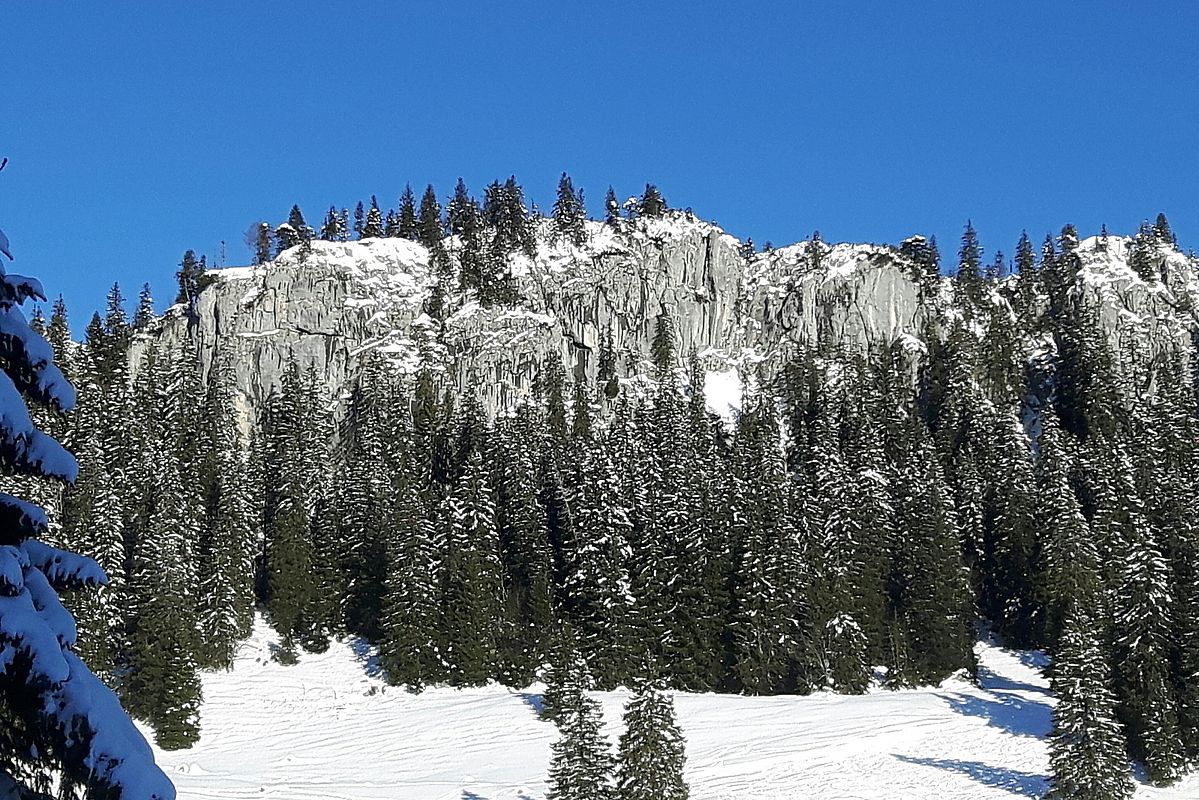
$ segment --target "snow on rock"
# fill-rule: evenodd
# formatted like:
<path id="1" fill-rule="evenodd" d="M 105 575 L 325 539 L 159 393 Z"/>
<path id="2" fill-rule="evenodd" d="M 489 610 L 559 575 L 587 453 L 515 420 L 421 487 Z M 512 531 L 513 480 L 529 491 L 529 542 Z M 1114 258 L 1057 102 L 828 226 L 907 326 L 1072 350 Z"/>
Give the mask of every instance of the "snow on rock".
<path id="1" fill-rule="evenodd" d="M 443 289 L 444 323 L 426 313 L 437 277 L 425 247 L 403 239 L 381 238 L 349 242 L 314 241 L 306 257 L 295 247 L 264 266 L 212 270 L 215 281 L 199 295 L 193 314 L 181 306 L 170 310 L 159 334 L 169 342 L 195 336 L 206 369 L 214 362 L 218 348 L 230 354 L 245 419 L 280 385 L 285 364 L 292 359 L 323 378 L 325 397 L 338 398 L 366 360 L 381 355 L 406 374 L 429 367 L 460 387 L 475 390 L 492 414 L 526 397 L 547 356 L 556 351 L 573 379 L 595 381 L 601 341 L 608 337 L 633 383 L 646 372 L 658 316 L 667 311 L 673 320 L 680 359 L 691 352 L 718 351 L 720 357 L 705 368 L 750 364 L 769 381 L 800 347 L 824 343 L 856 349 L 899 341 L 910 351 L 924 347 L 918 339 L 946 308 L 941 299 L 921 296 L 914 265 L 894 247 L 866 244 L 801 243 L 745 257 L 736 238 L 686 212 L 670 212 L 662 219 L 622 220 L 617 226 L 588 221 L 581 245 L 554 238 L 549 221 L 541 220 L 534 254 L 513 253 L 507 261 L 521 298 L 517 306 L 484 308 L 453 279 Z M 1128 240 L 1110 236 L 1105 251 L 1093 237 L 1080 243 L 1081 283 L 1104 303 L 1103 322 L 1113 336 L 1128 329 L 1147 334 L 1161 325 L 1178 334 L 1189 307 L 1199 306 L 1199 279 L 1191 259 L 1164 246 L 1157 256 L 1164 280 L 1145 283 L 1128 267 Z M 443 242 L 455 270 L 462 243 L 450 236 Z"/>
<path id="2" fill-rule="evenodd" d="M 736 368 L 719 371 L 708 371 L 705 376 L 704 386 L 707 409 L 728 422 L 734 422 L 742 410 L 742 398 L 743 380 Z"/>
<path id="3" fill-rule="evenodd" d="M 335 643 L 326 654 L 302 656 L 299 665 L 284 668 L 271 659 L 278 640 L 260 620 L 230 671 L 205 674 L 201 741 L 189 751 L 157 752 L 158 761 L 176 782 L 180 800 L 255 798 L 345 800 L 542 800 L 554 726 L 537 718 L 538 686 L 523 692 L 496 686 L 473 689 L 432 688 L 417 696 L 382 682 L 371 650 L 353 640 Z M 756 697 L 677 693 L 674 700 L 687 744 L 687 776 L 693 800 L 781 800 L 820 797 L 872 800 L 979 800 L 1042 796 L 1047 787 L 1048 756 L 1044 737 L 1050 728 L 1053 699 L 1038 669 L 1039 656 L 979 643 L 981 687 L 954 680 L 936 688 L 892 692 L 879 689 L 865 696 Z M 594 694 L 603 703 L 606 734 L 615 746 L 626 691 Z M 1139 789 L 1137 797 L 1173 800 L 1196 796 L 1199 780 L 1193 777 L 1168 790 Z"/>

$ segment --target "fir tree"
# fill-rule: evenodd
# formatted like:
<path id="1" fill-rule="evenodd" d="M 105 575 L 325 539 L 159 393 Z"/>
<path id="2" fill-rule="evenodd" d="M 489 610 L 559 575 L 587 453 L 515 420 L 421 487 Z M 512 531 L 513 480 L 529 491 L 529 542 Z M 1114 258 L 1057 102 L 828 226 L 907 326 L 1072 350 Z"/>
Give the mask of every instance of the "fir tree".
<path id="1" fill-rule="evenodd" d="M 503 585 L 492 491 L 480 451 L 473 448 L 466 460 L 464 472 L 451 491 L 444 506 L 446 541 L 443 559 L 442 608 L 441 632 L 444 639 L 441 650 L 450 682 L 455 685 L 479 685 L 496 676 L 498 659 L 496 635 L 503 626 Z"/>
<path id="2" fill-rule="evenodd" d="M 348 232 L 343 226 L 343 222 L 342 217 L 335 206 L 330 206 L 323 223 L 319 231 L 317 238 L 325 241 L 338 242 L 343 242 L 347 240 L 348 236 Z"/>
<path id="3" fill-rule="evenodd" d="M 406 184 L 404 192 L 401 196 L 399 214 L 399 235 L 404 238 L 415 241 L 419 239 L 419 232 L 415 199 L 410 185 Z"/>
<path id="4" fill-rule="evenodd" d="M 581 245 L 586 239 L 585 223 L 586 213 L 582 190 L 576 191 L 569 176 L 564 171 L 559 181 L 557 197 L 553 209 L 554 229 L 557 236 L 577 246 Z"/>
<path id="5" fill-rule="evenodd" d="M 658 218 L 662 217 L 667 209 L 666 203 L 656 185 L 647 183 L 645 190 L 639 202 L 639 211 L 641 215 L 650 218 Z"/>
<path id="6" fill-rule="evenodd" d="M 154 303 L 149 283 L 144 283 L 140 293 L 137 307 L 132 322 L 132 329 L 141 331 L 147 328 L 156 317 L 154 307 Z"/>
<path id="7" fill-rule="evenodd" d="M 1109 670 L 1097 627 L 1080 602 L 1064 623 L 1063 632 L 1055 661 L 1054 686 L 1059 698 L 1053 713 L 1053 730 L 1050 737 L 1051 798 L 1065 800 L 1116 800 L 1132 796 L 1133 789 L 1123 735 L 1114 715 L 1114 699 L 1108 685 Z"/>
<path id="8" fill-rule="evenodd" d="M 620 220 L 620 205 L 616 194 L 613 188 L 609 185 L 605 198 L 605 221 L 608 225 L 613 226 L 617 225 Z"/>
<path id="9" fill-rule="evenodd" d="M 673 701 L 660 687 L 648 682 L 641 686 L 625 707 L 624 720 L 626 730 L 619 739 L 617 763 L 617 799 L 622 800 L 686 800 L 689 796 L 689 790 L 683 776 L 685 757 L 683 736 L 675 721 Z"/>
<path id="10" fill-rule="evenodd" d="M 614 763 L 608 742 L 601 732 L 601 705 L 586 695 L 578 681 L 578 673 L 573 671 L 563 687 L 561 705 L 554 717 L 560 732 L 560 738 L 552 745 L 548 779 L 547 799 L 552 800 L 613 800 L 616 796 L 610 777 Z"/>
<path id="11" fill-rule="evenodd" d="M 370 207 L 365 218 L 359 238 L 363 239 L 370 238 L 378 238 L 384 236 L 384 222 L 376 197 L 372 194 L 370 202 Z"/>
<path id="12" fill-rule="evenodd" d="M 72 586 L 95 586 L 106 579 L 95 561 L 44 545 L 36 539 L 47 534 L 48 521 L 42 510 L 7 494 L 0 497 L 4 523 L 0 538 L 0 593 L 6 597 L 0 620 L 5 645 L 4 668 L 0 678 L 0 776 L 14 797 L 50 792 L 52 781 L 68 792 L 72 786 L 85 786 L 91 795 L 174 798 L 174 788 L 153 763 L 140 735 L 118 707 L 115 699 L 71 649 L 75 639 L 74 624 L 58 599 L 57 591 Z M 0 271 L 0 310 L 7 321 L 8 352 L 4 368 L 9 392 L 0 439 L 0 459 L 5 473 L 72 481 L 78 472 L 74 458 L 50 437 L 36 428 L 26 413 L 26 399 L 64 413 L 73 409 L 76 394 L 53 362 L 52 349 L 28 327 L 16 306 L 30 299 L 45 301 L 38 281 L 5 277 Z M 6 235 L 0 234 L 4 252 L 11 259 Z"/>
<path id="13" fill-rule="evenodd" d="M 191 304 L 199 294 L 204 269 L 194 251 L 189 249 L 184 253 L 177 272 L 178 291 L 174 303 Z"/>
<path id="14" fill-rule="evenodd" d="M 432 185 L 430 183 L 426 188 L 421 200 L 417 225 L 418 229 L 418 241 L 431 251 L 440 248 L 443 236 L 443 231 L 440 205 Z"/>
<path id="15" fill-rule="evenodd" d="M 479 210 L 476 202 L 469 194 L 463 179 L 460 177 L 457 182 L 453 197 L 447 206 L 447 227 L 451 235 L 461 236 L 465 234 L 469 228 L 477 227 Z"/>
<path id="16" fill-rule="evenodd" d="M 363 202 L 359 201 L 355 207 L 354 216 L 354 222 L 353 229 L 358 240 L 364 238 L 364 233 L 366 217 L 366 212 Z"/>

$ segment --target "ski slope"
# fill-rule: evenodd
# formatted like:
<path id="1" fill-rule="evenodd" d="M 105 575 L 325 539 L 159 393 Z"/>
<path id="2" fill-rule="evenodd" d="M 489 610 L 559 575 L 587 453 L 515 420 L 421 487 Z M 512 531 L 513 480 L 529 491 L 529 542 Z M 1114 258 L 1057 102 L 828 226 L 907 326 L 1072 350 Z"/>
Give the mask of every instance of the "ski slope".
<path id="1" fill-rule="evenodd" d="M 369 649 L 354 640 L 335 643 L 326 654 L 302 656 L 299 665 L 284 668 L 270 659 L 277 640 L 261 620 L 230 671 L 205 674 L 201 741 L 189 751 L 155 753 L 178 787 L 180 800 L 255 798 L 281 800 L 542 800 L 554 726 L 537 718 L 538 689 L 519 692 L 496 686 L 464 690 L 434 688 L 416 696 L 384 683 Z M 864 695 L 756 698 L 709 694 L 677 694 L 676 707 L 687 741 L 687 776 L 693 800 L 784 800 L 813 797 L 864 800 L 1035 798 L 1045 793 L 1048 762 L 1045 741 L 1053 701 L 1031 655 L 979 643 L 981 688 L 954 680 L 936 688 Z M 1140 786 L 1137 800 L 1199 798 L 1199 776 L 1164 791 Z M 625 692 L 596 693 L 603 702 L 607 734 L 615 745 Z"/>

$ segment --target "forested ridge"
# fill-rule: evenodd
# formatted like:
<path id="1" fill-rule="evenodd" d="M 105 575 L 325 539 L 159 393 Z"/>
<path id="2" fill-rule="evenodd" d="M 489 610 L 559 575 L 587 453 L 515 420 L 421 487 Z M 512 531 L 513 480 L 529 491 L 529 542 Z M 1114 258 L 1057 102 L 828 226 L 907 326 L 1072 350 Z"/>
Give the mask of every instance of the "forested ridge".
<path id="1" fill-rule="evenodd" d="M 935 243 L 916 238 L 898 248 L 935 313 L 921 338 L 872 344 L 813 341 L 775 375 L 747 372 L 740 414 L 727 421 L 706 408 L 702 359 L 677 348 L 673 318 L 659 315 L 650 373 L 638 381 L 610 346 L 599 352 L 599 378 L 575 382 L 559 360 L 549 357 L 528 400 L 491 418 L 474 394 L 447 385 L 436 363 L 402 374 L 380 354 L 339 398 L 323 396 L 318 377 L 293 364 L 257 419 L 243 420 L 226 362 L 201 375 L 194 347 L 161 345 L 148 289 L 130 320 L 117 286 L 80 343 L 71 343 L 64 304 L 35 319 L 80 395 L 70 418 L 42 410 L 40 423 L 79 456 L 80 479 L 66 490 L 34 485 L 51 511 L 53 543 L 95 558 L 110 576 L 110 586 L 67 599 L 81 628 L 77 652 L 170 747 L 186 747 L 198 737 L 199 669 L 227 667 L 260 606 L 282 638 L 281 662 L 348 632 L 377 644 L 389 680 L 417 691 L 429 684 L 522 686 L 583 660 L 582 682 L 597 689 L 636 684 L 650 675 L 673 689 L 761 694 L 864 691 L 876 679 L 891 687 L 932 684 L 973 667 L 973 644 L 984 629 L 1012 647 L 1048 650 L 1058 704 L 1051 742 L 1056 787 L 1107 782 L 1109 798 L 1131 792 L 1126 756 L 1143 761 L 1151 781 L 1169 784 L 1199 757 L 1199 393 L 1193 316 L 1189 341 L 1168 326 L 1145 326 L 1113 345 L 1079 279 L 1078 235 L 1069 225 L 1037 251 L 1024 236 L 1010 267 L 1001 256 L 986 266 L 974 229 L 967 225 L 953 277 L 944 277 Z M 519 186 L 496 184 L 490 209 L 457 197 L 445 219 L 435 199 L 418 211 L 409 191 L 399 213 L 363 212 L 357 235 L 426 238 L 433 253 L 446 234 L 476 237 L 479 259 L 437 260 L 447 289 L 430 299 L 433 318 L 452 289 L 500 305 L 519 301 L 501 264 L 531 236 Z M 1140 280 L 1161 282 L 1156 255 L 1177 248 L 1164 216 L 1127 242 Z M 312 239 L 297 208 L 282 227 L 258 227 L 261 258 Z M 582 197 L 567 183 L 554 210 L 556 235 L 577 235 Z M 179 301 L 187 307 L 207 277 L 194 255 L 181 265 Z M 669 216 L 659 193 L 648 190 L 631 214 Z M 347 238 L 347 218 L 332 208 L 320 235 Z M 631 224 L 612 197 L 607 225 Z M 813 236 L 808 254 L 816 270 L 825 246 Z"/>

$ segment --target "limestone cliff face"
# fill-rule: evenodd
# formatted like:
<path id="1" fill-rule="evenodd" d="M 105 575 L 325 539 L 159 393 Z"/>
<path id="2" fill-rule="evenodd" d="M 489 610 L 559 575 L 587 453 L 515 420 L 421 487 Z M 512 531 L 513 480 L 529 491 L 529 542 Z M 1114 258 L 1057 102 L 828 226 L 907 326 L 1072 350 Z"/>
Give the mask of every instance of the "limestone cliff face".
<path id="1" fill-rule="evenodd" d="M 735 238 L 686 214 L 672 213 L 664 219 L 622 223 L 620 230 L 589 222 L 587 243 L 580 247 L 554 242 L 545 226 L 535 258 L 513 255 L 511 264 L 523 299 L 517 306 L 484 308 L 462 293 L 449 294 L 442 323 L 422 313 L 435 282 L 424 247 L 398 238 L 344 243 L 317 242 L 302 262 L 294 249 L 265 267 L 218 270 L 192 310 L 176 307 L 165 316 L 161 337 L 169 343 L 188 336 L 198 342 L 206 371 L 218 357 L 229 359 L 248 415 L 277 386 L 290 359 L 322 376 L 329 398 L 338 397 L 370 354 L 379 352 L 406 373 L 428 364 L 462 388 L 473 387 L 492 412 L 510 406 L 527 392 L 548 353 L 556 350 L 576 378 L 595 378 L 601 336 L 610 331 L 623 375 L 645 373 L 657 318 L 665 310 L 674 322 L 680 353 L 699 352 L 710 370 L 749 368 L 775 372 L 799 344 L 826 343 L 863 346 L 919 337 L 938 305 L 922 299 L 911 265 L 893 248 L 865 245 L 815 245 L 803 243 L 744 259 Z M 1145 284 L 1128 267 L 1125 240 L 1113 239 L 1103 252 L 1094 239 L 1083 242 L 1081 282 L 1102 300 L 1104 323 L 1113 333 L 1132 324 L 1183 327 L 1185 299 L 1199 297 L 1193 262 L 1178 253 L 1161 254 L 1166 281 Z"/>

